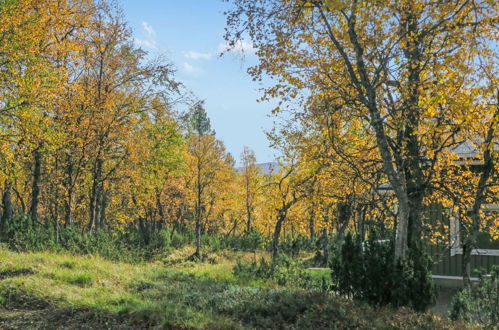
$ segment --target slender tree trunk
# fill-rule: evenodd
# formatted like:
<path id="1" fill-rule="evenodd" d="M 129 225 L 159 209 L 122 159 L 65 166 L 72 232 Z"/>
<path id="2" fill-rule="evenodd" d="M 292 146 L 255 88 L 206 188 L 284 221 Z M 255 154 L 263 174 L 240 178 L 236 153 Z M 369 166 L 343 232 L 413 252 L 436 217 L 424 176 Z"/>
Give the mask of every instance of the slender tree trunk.
<path id="1" fill-rule="evenodd" d="M 246 185 L 246 208 L 247 222 L 247 226 L 246 230 L 248 234 L 249 233 L 251 229 L 252 211 L 253 206 L 252 203 L 252 197 L 249 195 L 252 194 L 250 187 L 250 182 L 249 173 L 247 173 L 248 169 L 247 167 L 246 169 L 245 177 Z"/>
<path id="2" fill-rule="evenodd" d="M 363 242 L 365 237 L 365 227 L 366 213 L 367 207 L 364 206 L 359 208 L 359 235 L 361 242 Z"/>
<path id="3" fill-rule="evenodd" d="M 12 198 L 11 200 L 12 190 L 12 186 L 11 182 L 7 180 L 5 183 L 5 187 L 2 198 L 3 208 L 2 216 L 0 220 L 0 226 L 5 226 L 12 219 L 13 215 Z"/>
<path id="4" fill-rule="evenodd" d="M 470 233 L 468 234 L 463 246 L 463 279 L 466 285 L 470 285 L 471 281 L 471 255 L 472 249 L 476 247 L 478 233 L 481 221 L 480 210 L 485 201 L 486 186 L 491 177 L 494 175 L 495 167 L 495 160 L 492 151 L 494 147 L 495 126 L 499 118 L 499 88 L 497 91 L 497 99 L 496 110 L 492 118 L 488 129 L 486 138 L 483 144 L 485 148 L 483 156 L 484 162 L 483 167 L 477 187 L 473 206 L 471 212 L 472 227 Z"/>
<path id="5" fill-rule="evenodd" d="M 236 217 L 232 218 L 233 225 L 232 226 L 232 227 L 228 233 L 227 237 L 228 236 L 234 235 L 235 236 L 237 228 L 238 222 Z"/>
<path id="6" fill-rule="evenodd" d="M 315 238 L 315 206 L 316 205 L 312 204 L 311 209 L 309 213 L 309 230 L 310 238 L 313 239 Z"/>
<path id="7" fill-rule="evenodd" d="M 93 176 L 93 181 L 91 194 L 90 198 L 89 217 L 89 221 L 88 228 L 89 230 L 96 229 L 98 218 L 100 204 L 101 186 L 102 165 L 103 161 L 101 159 L 97 159 L 94 167 Z"/>
<path id="8" fill-rule="evenodd" d="M 328 232 L 326 228 L 323 228 L 322 233 L 321 243 L 323 251 L 323 264 L 326 265 L 328 264 L 329 257 L 330 253 L 330 249 L 329 242 Z"/>
<path id="9" fill-rule="evenodd" d="M 108 200 L 108 192 L 102 188 L 101 191 L 100 196 L 99 211 L 97 225 L 98 223 L 97 230 L 99 230 L 104 229 L 106 220 L 106 211 Z"/>
<path id="10" fill-rule="evenodd" d="M 97 206 L 98 186 L 96 183 L 95 178 L 92 187 L 91 196 L 90 200 L 89 211 L 89 219 L 88 230 L 91 231 L 93 230 L 95 226 L 96 214 Z"/>
<path id="11" fill-rule="evenodd" d="M 201 161 L 198 156 L 197 163 L 197 189 L 196 212 L 196 247 L 195 256 L 199 258 L 201 255 L 201 241 L 202 219 L 202 213 L 203 209 L 202 200 L 202 193 L 201 172 L 202 168 Z M 201 140 L 198 136 L 198 143 L 200 144 Z"/>
<path id="12" fill-rule="evenodd" d="M 340 202 L 338 206 L 338 223 L 337 236 L 336 240 L 339 247 L 342 243 L 343 242 L 344 236 L 345 231 L 348 226 L 351 216 L 351 206 L 349 201 L 344 201 L 346 202 Z"/>
<path id="13" fill-rule="evenodd" d="M 65 227 L 69 228 L 73 226 L 74 217 L 73 214 L 73 194 L 72 190 L 68 191 L 66 203 L 65 201 Z"/>
<path id="14" fill-rule="evenodd" d="M 251 208 L 248 202 L 247 203 L 246 207 L 247 215 L 247 226 L 246 230 L 248 234 L 249 233 L 251 229 Z"/>
<path id="15" fill-rule="evenodd" d="M 71 156 L 69 156 L 68 163 L 66 170 L 66 188 L 67 194 L 65 204 L 65 227 L 72 227 L 73 223 L 73 203 L 74 195 L 73 197 L 74 192 L 73 181 L 73 165 L 72 161 Z"/>
<path id="16" fill-rule="evenodd" d="M 161 190 L 158 188 L 156 188 L 156 206 L 158 210 L 159 220 L 159 221 L 161 224 L 165 224 L 165 217 L 164 212 L 163 205 L 161 201 Z"/>
<path id="17" fill-rule="evenodd" d="M 147 225 L 146 221 L 142 216 L 138 218 L 139 222 L 139 226 L 143 241 L 146 246 L 149 245 L 150 241 L 150 238 L 149 229 Z"/>
<path id="18" fill-rule="evenodd" d="M 272 247 L 272 259 L 275 260 L 275 259 L 278 255 L 279 251 L 279 240 L 282 229 L 282 226 L 286 218 L 286 211 L 281 209 L 278 213 L 277 221 L 275 225 L 273 236 Z"/>
<path id="19" fill-rule="evenodd" d="M 26 205 L 24 199 L 20 193 L 16 188 L 15 186 L 11 185 L 10 186 L 10 190 L 14 192 L 16 197 L 21 205 L 21 210 L 23 214 L 26 214 Z"/>
<path id="20" fill-rule="evenodd" d="M 464 243 L 462 247 L 463 251 L 462 260 L 462 267 L 463 281 L 465 286 L 471 285 L 471 263 L 472 251 L 476 245 L 476 232 L 472 229 Z"/>
<path id="21" fill-rule="evenodd" d="M 30 215 L 32 222 L 38 222 L 38 210 L 40 190 L 42 157 L 40 150 L 40 145 L 34 150 L 34 164 L 33 179 L 31 199 Z"/>

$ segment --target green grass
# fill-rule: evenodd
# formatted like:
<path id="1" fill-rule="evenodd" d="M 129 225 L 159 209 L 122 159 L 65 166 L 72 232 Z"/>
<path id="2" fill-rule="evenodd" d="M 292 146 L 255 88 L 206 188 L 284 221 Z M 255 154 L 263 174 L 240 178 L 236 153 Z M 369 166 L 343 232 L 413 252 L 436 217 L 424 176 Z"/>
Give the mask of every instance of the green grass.
<path id="1" fill-rule="evenodd" d="M 153 327 L 157 328 L 210 329 L 281 328 L 325 329 L 334 328 L 377 328 L 381 329 L 410 328 L 444 329 L 462 327 L 430 314 L 419 315 L 409 310 L 375 309 L 328 294 L 280 287 L 271 281 L 245 281 L 234 276 L 232 270 L 238 258 L 250 260 L 256 256 L 246 253 L 222 252 L 201 263 L 186 262 L 184 257 L 190 253 L 189 249 L 174 252 L 169 258 L 152 263 L 132 264 L 113 262 L 98 257 L 48 253 L 16 253 L 0 248 L 0 315 L 0 327 L 29 329 L 36 328 L 48 328 L 69 329 L 84 324 L 90 328 L 129 329 Z M 311 275 L 318 278 L 328 276 L 327 270 L 312 270 Z M 268 257 L 264 252 L 257 258 Z"/>
<path id="2" fill-rule="evenodd" d="M 330 279 L 331 275 L 331 271 L 328 269 L 309 269 L 308 272 L 312 277 L 314 279 L 319 280 L 326 279 Z"/>

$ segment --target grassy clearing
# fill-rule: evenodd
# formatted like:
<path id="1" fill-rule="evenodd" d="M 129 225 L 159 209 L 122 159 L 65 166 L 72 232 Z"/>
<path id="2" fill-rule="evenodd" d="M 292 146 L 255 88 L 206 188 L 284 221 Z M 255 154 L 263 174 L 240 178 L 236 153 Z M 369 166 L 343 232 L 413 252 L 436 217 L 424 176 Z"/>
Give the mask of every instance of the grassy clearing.
<path id="1" fill-rule="evenodd" d="M 222 252 L 201 263 L 184 262 L 190 250 L 186 248 L 161 261 L 135 265 L 113 262 L 97 257 L 87 257 L 47 253 L 30 253 L 22 254 L 0 249 L 0 317 L 0 326 L 8 329 L 63 328 L 110 329 L 166 328 L 242 329 L 247 328 L 290 328 L 315 329 L 378 328 L 382 329 L 399 328 L 449 329 L 462 327 L 430 314 L 419 315 L 407 310 L 374 309 L 332 295 L 280 287 L 271 281 L 257 281 L 247 282 L 234 276 L 231 269 L 239 259 L 266 258 L 265 252 L 255 256 L 249 253 Z M 311 271 L 312 276 L 328 276 L 326 270 Z"/>

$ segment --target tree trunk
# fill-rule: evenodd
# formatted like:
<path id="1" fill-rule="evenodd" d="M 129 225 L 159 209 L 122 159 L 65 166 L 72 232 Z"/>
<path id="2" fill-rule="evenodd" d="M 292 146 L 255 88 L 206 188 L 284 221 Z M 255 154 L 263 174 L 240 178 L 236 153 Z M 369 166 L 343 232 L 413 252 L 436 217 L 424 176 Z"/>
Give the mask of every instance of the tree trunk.
<path id="1" fill-rule="evenodd" d="M 65 227 L 72 227 L 73 223 L 73 201 L 74 197 L 73 176 L 73 165 L 72 161 L 71 156 L 69 156 L 68 163 L 66 170 L 66 186 L 67 194 L 65 204 Z"/>
<path id="2" fill-rule="evenodd" d="M 359 207 L 359 226 L 358 224 L 359 230 L 359 235 L 361 242 L 364 242 L 365 237 L 366 215 L 367 207 L 365 206 L 361 207 Z"/>
<path id="3" fill-rule="evenodd" d="M 3 193 L 2 199 L 3 205 L 3 211 L 0 223 L 0 226 L 4 226 L 12 219 L 13 215 L 12 198 L 11 200 L 12 190 L 12 185 L 10 181 L 6 181 L 5 185 L 5 189 Z"/>
<path id="4" fill-rule="evenodd" d="M 16 187 L 11 185 L 10 188 L 14 193 L 15 193 L 16 197 L 21 205 L 20 204 L 21 208 L 22 214 L 26 214 L 26 205 L 22 196 L 18 190 L 17 191 Z"/>
<path id="5" fill-rule="evenodd" d="M 315 238 L 315 206 L 316 205 L 312 204 L 312 208 L 309 213 L 309 230 L 310 238 L 313 239 Z"/>
<path id="6" fill-rule="evenodd" d="M 397 220 L 395 239 L 395 243 L 394 256 L 395 261 L 405 257 L 407 253 L 408 247 L 407 239 L 408 235 L 409 210 L 407 198 L 401 198 L 399 200 Z"/>
<path id="7" fill-rule="evenodd" d="M 144 245 L 149 245 L 150 241 L 150 234 L 149 227 L 147 224 L 146 220 L 141 216 L 138 220 L 139 220 L 139 226 Z"/>
<path id="8" fill-rule="evenodd" d="M 229 232 L 228 232 L 227 236 L 231 236 L 231 235 L 235 236 L 237 228 L 238 222 L 236 217 L 232 218 L 233 225 Z"/>
<path id="9" fill-rule="evenodd" d="M 201 254 L 201 241 L 202 219 L 202 212 L 203 208 L 202 201 L 202 193 L 201 172 L 202 168 L 200 159 L 198 157 L 197 164 L 197 189 L 196 212 L 196 247 L 195 256 L 200 258 Z M 198 142 L 200 143 L 200 138 L 198 138 Z"/>
<path id="10" fill-rule="evenodd" d="M 72 227 L 74 219 L 73 212 L 73 193 L 72 191 L 68 191 L 68 194 L 67 199 L 65 203 L 65 227 L 69 228 Z"/>
<path id="11" fill-rule="evenodd" d="M 246 207 L 247 215 L 247 226 L 246 230 L 248 234 L 249 233 L 251 229 L 251 209 L 248 203 L 247 203 Z"/>
<path id="12" fill-rule="evenodd" d="M 32 222 L 38 222 L 38 210 L 40 190 L 41 176 L 41 168 L 42 156 L 40 150 L 40 145 L 34 150 L 34 164 L 33 179 L 31 199 L 30 215 Z"/>
<path id="13" fill-rule="evenodd" d="M 483 167 L 477 187 L 474 203 L 471 212 L 472 228 L 463 246 L 463 280 L 467 286 L 471 283 L 471 250 L 476 247 L 478 231 L 479 231 L 481 221 L 480 210 L 486 198 L 486 185 L 494 173 L 495 169 L 494 158 L 492 151 L 494 147 L 495 126 L 499 117 L 499 88 L 497 91 L 497 98 L 496 111 L 491 119 L 486 138 L 483 144 L 485 146 L 483 156 L 484 162 Z"/>
<path id="14" fill-rule="evenodd" d="M 106 190 L 102 189 L 101 188 L 100 198 L 98 219 L 97 224 L 98 224 L 97 229 L 98 230 L 104 229 L 105 225 L 106 217 L 106 211 L 108 200 L 108 194 Z"/>
<path id="15" fill-rule="evenodd" d="M 345 231 L 348 226 L 351 216 L 351 208 L 350 201 L 344 201 L 346 202 L 340 202 L 338 205 L 338 222 L 337 235 L 336 239 L 338 246 L 341 246 L 342 242 L 343 242 L 344 236 Z M 347 198 L 347 200 L 351 199 Z"/>
<path id="16" fill-rule="evenodd" d="M 158 188 L 156 188 L 156 206 L 158 210 L 159 220 L 159 221 L 161 224 L 165 224 L 165 217 L 164 212 L 163 205 L 161 201 L 161 190 Z"/>
<path id="17" fill-rule="evenodd" d="M 283 222 L 285 221 L 286 217 L 286 212 L 282 210 L 278 212 L 278 216 L 276 224 L 274 229 L 272 245 L 272 259 L 275 260 L 275 259 L 278 255 L 279 251 L 279 240 L 282 229 Z"/>
<path id="18" fill-rule="evenodd" d="M 471 285 L 471 261 L 472 251 L 476 245 L 476 233 L 473 229 L 463 244 L 462 267 L 463 281 L 465 286 Z"/>
<path id="19" fill-rule="evenodd" d="M 328 265 L 329 257 L 330 253 L 330 249 L 328 233 L 326 228 L 323 228 L 322 232 L 321 243 L 323 251 L 323 263 L 324 265 Z"/>
<path id="20" fill-rule="evenodd" d="M 93 174 L 93 181 L 91 194 L 90 199 L 89 215 L 89 219 L 88 230 L 96 229 L 97 225 L 99 209 L 100 205 L 101 185 L 102 166 L 103 161 L 100 159 L 98 159 L 95 164 Z"/>

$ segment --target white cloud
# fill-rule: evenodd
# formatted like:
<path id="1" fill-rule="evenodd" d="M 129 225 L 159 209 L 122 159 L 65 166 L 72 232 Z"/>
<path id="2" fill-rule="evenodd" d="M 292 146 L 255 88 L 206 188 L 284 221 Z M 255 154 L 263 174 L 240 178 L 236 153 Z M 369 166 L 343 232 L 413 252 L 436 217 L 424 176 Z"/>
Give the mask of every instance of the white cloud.
<path id="1" fill-rule="evenodd" d="M 145 48 L 153 49 L 157 49 L 156 40 L 156 33 L 155 31 L 150 24 L 144 21 L 142 23 L 142 27 L 146 35 L 146 38 L 135 38 L 134 41 L 137 46 Z"/>
<path id="2" fill-rule="evenodd" d="M 183 71 L 187 74 L 192 75 L 199 75 L 201 72 L 202 74 L 202 69 L 198 67 L 192 65 L 186 62 L 184 62 L 181 67 Z"/>
<path id="3" fill-rule="evenodd" d="M 184 52 L 183 55 L 186 58 L 196 60 L 202 59 L 203 60 L 208 60 L 212 58 L 212 54 L 210 53 L 204 53 L 193 51 L 186 51 L 188 52 Z"/>
<path id="4" fill-rule="evenodd" d="M 137 46 L 146 48 L 155 49 L 157 48 L 155 41 L 146 40 L 146 39 L 135 38 L 134 41 Z"/>
<path id="5" fill-rule="evenodd" d="M 148 22 L 144 21 L 142 22 L 142 26 L 146 33 L 149 38 L 155 38 L 156 34 L 155 30 L 152 27 Z"/>
<path id="6" fill-rule="evenodd" d="M 246 41 L 242 40 L 237 40 L 233 46 L 231 46 L 227 43 L 223 43 L 219 44 L 218 48 L 219 52 L 236 52 L 242 55 L 245 54 L 253 54 L 256 52 L 256 48 L 250 43 Z"/>

